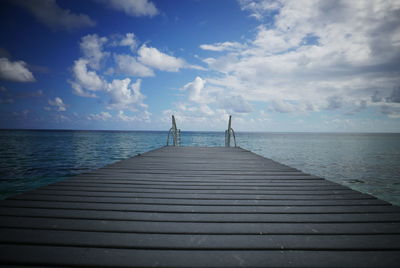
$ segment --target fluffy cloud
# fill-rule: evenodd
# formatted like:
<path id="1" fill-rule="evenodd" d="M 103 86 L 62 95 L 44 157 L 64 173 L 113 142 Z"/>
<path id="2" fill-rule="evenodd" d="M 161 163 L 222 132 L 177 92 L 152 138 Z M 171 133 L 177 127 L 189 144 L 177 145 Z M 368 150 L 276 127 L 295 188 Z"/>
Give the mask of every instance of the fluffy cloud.
<path id="1" fill-rule="evenodd" d="M 103 47 L 109 40 L 105 37 L 100 37 L 96 34 L 83 36 L 80 43 L 80 48 L 84 56 L 75 61 L 72 70 L 74 78 L 70 83 L 73 89 L 74 94 L 84 97 L 98 97 L 93 91 L 103 91 L 106 87 L 106 83 L 102 77 L 97 74 L 95 70 L 100 70 L 102 66 L 102 62 L 109 54 L 109 52 L 104 52 Z"/>
<path id="2" fill-rule="evenodd" d="M 243 48 L 243 44 L 241 44 L 237 42 L 222 42 L 224 43 L 206 44 L 200 45 L 200 48 L 204 50 L 214 51 L 218 52 L 225 51 L 237 50 L 238 49 Z"/>
<path id="3" fill-rule="evenodd" d="M 223 123 L 225 124 L 229 114 L 235 114 L 235 117 L 239 120 L 244 119 L 240 116 L 245 116 L 253 111 L 252 105 L 240 95 L 233 95 L 221 88 L 210 85 L 206 80 L 200 77 L 196 77 L 194 80 L 184 85 L 180 90 L 184 92 L 185 99 L 181 102 L 174 104 L 174 110 L 171 109 L 163 111 L 165 115 L 175 114 L 182 121 L 190 124 L 192 128 L 197 128 L 197 124 L 202 124 L 203 128 L 205 123 L 207 123 L 207 127 L 214 127 Z"/>
<path id="4" fill-rule="evenodd" d="M 143 103 L 145 96 L 140 92 L 141 81 L 139 78 L 135 83 L 131 83 L 131 80 L 128 78 L 121 80 L 116 79 L 111 82 L 108 86 L 107 90 L 111 98 L 109 102 L 108 108 L 121 110 L 128 109 L 133 111 L 137 111 L 139 106 L 146 109 L 147 105 Z"/>
<path id="5" fill-rule="evenodd" d="M 48 103 L 49 105 L 54 106 L 57 111 L 66 111 L 66 108 L 67 106 L 60 97 L 57 97 L 53 100 L 49 100 Z"/>
<path id="6" fill-rule="evenodd" d="M 105 83 L 101 77 L 94 71 L 88 70 L 89 61 L 84 59 L 80 59 L 75 61 L 73 69 L 74 80 L 70 82 L 73 88 L 73 92 L 77 95 L 85 97 L 96 97 L 96 95 L 90 91 L 99 91 L 105 89 Z"/>
<path id="7" fill-rule="evenodd" d="M 207 98 L 202 92 L 205 86 L 206 81 L 204 80 L 200 77 L 195 77 L 194 81 L 190 82 L 183 86 L 182 90 L 188 92 L 188 99 L 196 103 L 206 103 L 208 102 Z"/>
<path id="8" fill-rule="evenodd" d="M 31 82 L 35 81 L 33 74 L 28 70 L 27 65 L 24 61 L 11 61 L 6 58 L 0 58 L 0 79 L 17 82 Z"/>
<path id="9" fill-rule="evenodd" d="M 230 42 L 223 42 L 203 48 L 210 48 L 215 51 L 225 52 L 221 56 L 203 59 L 210 69 L 216 71 L 218 75 L 207 79 L 208 84 L 224 88 L 233 96 L 241 95 L 247 101 L 263 101 L 268 109 L 275 112 L 307 112 L 325 109 L 342 111 L 348 115 L 370 106 L 389 105 L 388 100 L 392 98 L 392 89 L 397 87 L 400 83 L 399 65 L 400 59 L 400 2 L 392 1 L 274 1 L 240 1 L 242 9 L 248 11 L 262 22 L 266 18 L 266 23 L 259 26 L 256 30 L 256 35 L 241 46 L 235 44 L 235 49 L 228 50 Z M 383 108 L 386 114 L 395 108 Z M 381 98 L 381 102 L 371 100 Z"/>
<path id="10" fill-rule="evenodd" d="M 139 62 L 134 57 L 127 55 L 115 55 L 115 60 L 118 70 L 123 73 L 128 75 L 133 76 L 145 77 L 154 76 L 154 74 L 153 70 Z"/>
<path id="11" fill-rule="evenodd" d="M 159 13 L 157 9 L 153 3 L 147 0 L 99 0 L 102 2 L 106 3 L 112 8 L 119 11 L 122 11 L 131 16 L 139 17 L 140 16 L 149 16 L 151 17 L 156 15 Z"/>
<path id="12" fill-rule="evenodd" d="M 186 129 L 201 129 L 205 130 L 220 129 L 222 125 L 225 126 L 230 115 L 234 115 L 235 122 L 241 124 L 243 129 L 248 129 L 249 125 L 254 123 L 250 113 L 254 111 L 252 105 L 240 95 L 233 95 L 222 88 L 212 86 L 204 79 L 200 77 L 196 77 L 193 81 L 186 84 L 181 89 L 185 94 L 183 95 L 184 99 L 181 101 L 173 104 L 173 109 L 168 109 L 163 111 L 163 122 L 169 122 L 172 114 L 177 118 L 179 125 Z"/>
<path id="13" fill-rule="evenodd" d="M 120 41 L 118 45 L 122 46 L 126 46 L 130 47 L 130 48 L 132 52 L 136 49 L 138 41 L 137 41 L 135 36 L 134 33 L 127 33 Z"/>
<path id="14" fill-rule="evenodd" d="M 88 62 L 90 66 L 91 67 L 95 69 L 99 69 L 100 67 L 101 62 L 105 57 L 109 55 L 109 53 L 103 51 L 103 48 L 104 44 L 109 40 L 105 37 L 100 37 L 96 34 L 92 34 L 94 35 L 89 35 L 85 36 L 81 39 L 80 46 L 80 48 L 84 56 L 84 57 Z"/>
<path id="15" fill-rule="evenodd" d="M 106 121 L 112 118 L 112 115 L 108 112 L 101 112 L 97 114 L 91 114 L 87 116 L 88 121 L 89 120 L 100 121 Z"/>
<path id="16" fill-rule="evenodd" d="M 124 113 L 124 111 L 119 111 L 118 115 L 116 116 L 122 121 L 128 122 L 133 121 L 135 121 L 136 118 L 133 116 L 129 116 Z"/>
<path id="17" fill-rule="evenodd" d="M 255 19 L 261 20 L 263 16 L 263 15 L 267 14 L 272 11 L 274 11 L 280 8 L 282 6 L 281 5 L 280 1 L 264 1 L 244 0 L 239 0 L 240 6 L 241 4 L 241 9 L 244 10 L 250 11 L 252 17 L 257 18 Z"/>
<path id="18" fill-rule="evenodd" d="M 220 96 L 218 100 L 220 106 L 231 113 L 249 113 L 253 111 L 253 109 L 250 103 L 244 99 L 241 95 L 233 95 L 231 96 Z"/>
<path id="19" fill-rule="evenodd" d="M 185 60 L 171 56 L 161 52 L 157 49 L 153 47 L 147 47 L 146 45 L 142 45 L 138 52 L 139 58 L 138 56 L 139 61 L 148 66 L 154 68 L 158 69 L 162 71 L 174 72 L 178 72 L 181 68 L 185 67 Z"/>
<path id="20" fill-rule="evenodd" d="M 155 76 L 155 70 L 171 72 L 177 72 L 183 68 L 204 70 L 204 68 L 186 63 L 183 59 L 166 54 L 153 47 L 143 45 L 137 50 L 139 42 L 134 33 L 128 33 L 122 36 L 117 34 L 109 38 L 99 36 L 95 34 L 84 36 L 81 40 L 80 45 L 82 57 L 76 60 L 72 68 L 72 78 L 69 82 L 74 94 L 85 97 L 107 98 L 103 101 L 98 101 L 105 104 L 105 108 L 112 110 L 118 110 L 118 114 L 113 117 L 108 113 L 89 114 L 87 120 L 100 120 L 104 121 L 113 118 L 115 122 L 150 122 L 151 115 L 145 102 L 145 96 L 141 91 L 141 79 L 135 80 L 131 77 L 150 77 Z M 189 109 L 197 116 L 202 115 L 211 116 L 215 115 L 215 110 L 207 104 L 215 101 L 216 87 L 208 87 L 204 89 L 205 80 L 199 77 L 181 89 L 188 92 Z M 122 47 L 128 47 L 132 54 L 121 54 Z M 114 75 L 122 76 L 122 78 L 110 79 Z M 112 55 L 111 60 L 107 56 Z"/>
<path id="21" fill-rule="evenodd" d="M 59 6 L 57 4 L 55 0 L 41 0 L 33 1 L 19 0 L 15 0 L 10 2 L 17 4 L 22 7 L 28 10 L 37 20 L 53 30 L 73 30 L 86 27 L 94 26 L 97 23 L 88 16 L 84 14 L 76 14 L 67 9 L 63 9 Z"/>
<path id="22" fill-rule="evenodd" d="M 119 111 L 119 112 L 117 116 L 118 119 L 125 122 L 150 122 L 150 116 L 151 114 L 147 111 L 145 110 L 144 112 L 138 115 L 133 116 L 129 116 L 123 111 Z"/>
<path id="23" fill-rule="evenodd" d="M 73 89 L 74 94 L 84 97 L 99 97 L 93 91 L 105 91 L 110 87 L 105 77 L 116 72 L 124 75 L 140 77 L 150 77 L 155 75 L 153 69 L 157 69 L 162 71 L 177 72 L 182 68 L 188 68 L 204 70 L 202 67 L 188 64 L 182 59 L 171 56 L 161 52 L 157 48 L 144 46 L 143 44 L 137 52 L 136 47 L 138 42 L 133 32 L 125 35 L 116 37 L 110 44 L 108 37 L 101 37 L 96 34 L 83 36 L 81 40 L 80 45 L 83 56 L 75 61 L 72 70 L 74 79 L 69 81 Z M 128 46 L 135 55 L 120 54 L 114 53 L 113 58 L 115 66 L 110 66 L 106 69 L 106 64 L 102 64 L 112 52 L 112 50 L 105 50 L 105 48 L 112 49 L 118 46 Z"/>
<path id="24" fill-rule="evenodd" d="M 140 112 L 143 116 L 136 116 L 134 120 L 148 120 L 149 114 L 147 111 L 147 106 L 144 102 L 145 96 L 140 92 L 141 81 L 139 78 L 135 83 L 131 83 L 131 78 L 119 79 L 115 79 L 110 82 L 107 81 L 106 77 L 109 73 L 103 69 L 106 68 L 101 63 L 104 58 L 110 53 L 103 51 L 103 47 L 108 41 L 108 39 L 94 34 L 83 37 L 80 45 L 83 55 L 83 57 L 75 61 L 72 70 L 74 79 L 70 81 L 74 94 L 84 97 L 98 97 L 104 94 L 108 96 L 107 109 L 121 110 L 117 118 L 123 121 L 132 121 L 133 119 L 123 113 L 123 110 L 130 110 L 136 112 Z M 122 55 L 114 54 L 114 61 L 116 64 L 116 69 L 121 73 L 134 76 L 153 76 L 154 72 L 148 67 L 137 61 L 136 58 L 128 55 Z M 87 117 L 88 120 L 108 120 L 112 116 L 107 112 L 103 112 L 98 114 L 92 114 Z M 134 34 L 128 34 L 116 45 L 128 46 L 133 47 Z M 99 71 L 99 75 L 95 70 Z"/>
<path id="25" fill-rule="evenodd" d="M 254 118 L 254 107 L 263 105 L 269 116 L 274 113 L 308 114 L 317 111 L 328 111 L 333 114 L 352 115 L 370 107 L 375 107 L 390 118 L 400 118 L 399 88 L 400 82 L 399 66 L 400 58 L 400 17 L 396 15 L 400 12 L 400 4 L 392 1 L 337 1 L 331 2 L 314 0 L 308 1 L 245 1 L 240 1 L 242 8 L 260 21 L 260 25 L 256 28 L 254 37 L 242 43 L 223 41 L 218 43 L 200 45 L 201 49 L 220 53 L 215 56 L 203 59 L 210 71 L 206 79 L 198 77 L 181 88 L 184 93 L 182 101 L 173 104 L 173 108 L 164 111 L 166 123 L 173 113 L 181 123 L 193 128 L 206 125 L 225 123 L 229 114 L 234 114 L 237 125 L 248 128 L 250 122 L 261 122 L 271 118 Z"/>

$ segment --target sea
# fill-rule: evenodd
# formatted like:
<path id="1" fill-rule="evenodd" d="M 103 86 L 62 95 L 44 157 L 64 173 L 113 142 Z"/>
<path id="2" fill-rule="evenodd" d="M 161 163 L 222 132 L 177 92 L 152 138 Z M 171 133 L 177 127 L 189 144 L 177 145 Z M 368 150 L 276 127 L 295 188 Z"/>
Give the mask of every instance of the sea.
<path id="1" fill-rule="evenodd" d="M 236 137 L 237 145 L 258 154 L 293 167 L 310 174 L 316 175 L 371 195 L 396 205 L 400 205 L 400 133 L 259 133 L 237 132 Z M 41 186 L 64 180 L 72 176 L 99 168 L 111 163 L 125 159 L 166 145 L 167 132 L 161 131 L 95 131 L 61 130 L 0 130 L 0 199 L 28 191 Z M 181 146 L 224 146 L 224 132 L 181 132 Z"/>

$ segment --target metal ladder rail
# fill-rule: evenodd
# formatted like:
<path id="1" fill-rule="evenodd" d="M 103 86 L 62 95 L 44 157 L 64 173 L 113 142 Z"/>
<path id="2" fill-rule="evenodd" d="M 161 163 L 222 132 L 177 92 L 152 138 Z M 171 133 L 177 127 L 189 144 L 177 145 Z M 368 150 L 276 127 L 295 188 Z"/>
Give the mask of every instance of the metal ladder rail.
<path id="1" fill-rule="evenodd" d="M 171 145 L 176 146 L 180 146 L 181 142 L 180 133 L 181 132 L 180 129 L 177 128 L 175 118 L 173 114 L 172 117 L 172 126 L 170 129 L 168 133 L 167 140 L 167 146 L 169 146 L 170 137 L 172 134 L 172 140 L 173 144 Z"/>
<path id="2" fill-rule="evenodd" d="M 231 120 L 232 116 L 230 115 L 229 117 L 228 128 L 225 132 L 225 147 L 230 147 L 231 141 L 231 136 L 233 137 L 234 143 L 234 147 L 237 147 L 235 133 L 232 127 L 231 126 Z"/>

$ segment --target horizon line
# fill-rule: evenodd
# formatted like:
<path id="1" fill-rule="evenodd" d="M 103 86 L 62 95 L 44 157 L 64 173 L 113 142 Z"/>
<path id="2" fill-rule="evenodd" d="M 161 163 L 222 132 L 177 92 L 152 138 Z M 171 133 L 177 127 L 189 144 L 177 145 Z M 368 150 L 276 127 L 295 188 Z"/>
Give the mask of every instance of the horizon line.
<path id="1" fill-rule="evenodd" d="M 41 128 L 0 128 L 0 131 L 75 131 L 100 132 L 102 131 L 107 132 L 113 132 L 111 131 L 120 132 L 168 132 L 168 130 L 133 130 L 111 129 L 75 129 Z M 295 133 L 301 134 L 299 133 L 306 134 L 319 134 L 317 133 L 324 134 L 400 134 L 400 132 L 373 132 L 351 131 L 234 131 L 237 133 L 290 133 L 297 134 Z M 224 133 L 225 130 L 181 130 L 181 132 L 212 132 L 216 133 L 220 132 Z"/>

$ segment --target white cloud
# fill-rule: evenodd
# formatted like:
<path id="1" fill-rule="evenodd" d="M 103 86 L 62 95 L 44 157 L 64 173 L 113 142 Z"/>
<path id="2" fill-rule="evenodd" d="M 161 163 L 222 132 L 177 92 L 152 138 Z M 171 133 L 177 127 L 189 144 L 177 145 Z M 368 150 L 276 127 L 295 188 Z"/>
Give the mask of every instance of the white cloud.
<path id="1" fill-rule="evenodd" d="M 181 68 L 185 67 L 185 60 L 171 56 L 161 52 L 157 49 L 153 47 L 147 47 L 146 45 L 142 45 L 138 52 L 139 58 L 138 56 L 139 61 L 148 66 L 154 68 L 158 69 L 162 71 L 174 72 L 178 72 Z"/>
<path id="2" fill-rule="evenodd" d="M 259 20 L 262 19 L 263 15 L 271 11 L 278 10 L 281 6 L 281 1 L 272 0 L 268 1 L 264 1 L 244 0 L 239 0 L 242 10 L 245 10 L 250 11 L 252 17 L 253 17 Z"/>
<path id="3" fill-rule="evenodd" d="M 163 116 L 162 121 L 170 125 L 171 115 L 175 115 L 176 121 L 177 119 L 178 128 L 184 129 L 213 130 L 217 129 L 221 129 L 221 125 L 222 126 L 226 127 L 228 121 L 229 115 L 226 110 L 222 109 L 212 109 L 209 105 L 205 104 L 201 104 L 196 106 L 186 106 L 186 110 L 183 110 L 178 107 L 174 109 L 168 109 L 163 111 Z M 234 120 L 237 122 L 242 119 L 237 115 Z"/>
<path id="4" fill-rule="evenodd" d="M 87 116 L 88 121 L 89 120 L 100 121 L 106 121 L 112 118 L 112 115 L 108 112 L 101 112 L 97 114 L 91 114 Z"/>
<path id="5" fill-rule="evenodd" d="M 225 124 L 229 114 L 235 114 L 239 118 L 253 111 L 251 104 L 240 95 L 233 95 L 227 92 L 222 88 L 209 85 L 206 80 L 200 77 L 196 77 L 194 80 L 184 85 L 180 90 L 184 92 L 185 99 L 180 102 L 174 103 L 175 110 L 165 110 L 165 116 L 169 113 L 175 114 L 185 122 L 190 123 L 190 127 L 195 129 L 202 125 L 207 124 L 207 127 L 215 127 L 223 123 Z"/>
<path id="6" fill-rule="evenodd" d="M 229 51 L 236 50 L 242 48 L 243 48 L 243 44 L 236 42 L 221 42 L 223 43 L 208 44 L 204 44 L 200 45 L 200 48 L 204 50 L 214 51 L 218 52 L 225 51 Z"/>
<path id="7" fill-rule="evenodd" d="M 96 71 L 88 71 L 88 64 L 89 64 L 88 60 L 82 59 L 78 59 L 80 60 L 76 60 L 73 69 L 74 81 L 70 82 L 74 90 L 74 93 L 80 96 L 87 97 L 95 97 L 96 95 L 89 91 L 97 91 L 104 90 L 105 86 L 105 83 L 101 77 L 97 75 Z"/>
<path id="8" fill-rule="evenodd" d="M 23 61 L 16 61 L 12 62 L 6 58 L 0 58 L 0 79 L 12 81 L 17 82 L 32 82 L 36 81 L 31 71 L 27 68 L 27 64 Z"/>
<path id="9" fill-rule="evenodd" d="M 80 44 L 82 57 L 75 61 L 72 69 L 73 79 L 69 80 L 74 94 L 84 97 L 96 97 L 100 98 L 107 97 L 103 102 L 99 101 L 99 103 L 106 103 L 106 108 L 120 111 L 116 117 L 119 121 L 130 122 L 150 122 L 150 114 L 148 111 L 148 106 L 144 103 L 145 97 L 141 92 L 141 80 L 137 78 L 136 82 L 132 82 L 130 76 L 143 77 L 148 77 L 155 76 L 154 69 L 171 72 L 177 72 L 182 68 L 189 68 L 193 69 L 204 70 L 204 68 L 199 66 L 187 64 L 183 59 L 171 56 L 161 52 L 156 48 L 143 45 L 138 49 L 136 49 L 138 42 L 134 33 L 128 33 L 123 36 L 119 35 L 115 35 L 110 38 L 100 37 L 96 34 L 88 35 L 83 37 Z M 190 100 L 198 102 L 194 108 L 201 114 L 206 114 L 210 115 L 214 113 L 213 109 L 207 106 L 208 101 L 208 93 L 216 89 L 208 89 L 203 91 L 201 96 L 194 91 L 190 94 Z M 116 48 L 122 46 L 126 46 L 130 48 L 133 55 L 123 54 L 118 54 Z M 126 78 L 110 79 L 113 75 L 126 75 Z M 106 57 L 113 52 L 113 61 L 105 61 Z M 128 110 L 136 113 L 132 116 L 125 113 Z M 98 117 L 93 114 L 89 117 L 93 119 Z M 199 99 L 204 97 L 204 101 Z"/>
<path id="10" fill-rule="evenodd" d="M 193 80 L 195 81 L 190 82 L 183 86 L 182 90 L 188 92 L 188 99 L 196 103 L 207 103 L 208 101 L 206 97 L 202 92 L 205 86 L 206 83 L 207 82 L 200 77 L 197 77 Z"/>
<path id="11" fill-rule="evenodd" d="M 184 92 L 185 100 L 173 104 L 175 109 L 168 109 L 163 112 L 165 116 L 173 114 L 181 120 L 189 125 L 190 128 L 194 129 L 203 128 L 205 127 L 210 129 L 218 127 L 219 128 L 221 124 L 225 125 L 229 114 L 235 114 L 235 117 L 238 119 L 253 111 L 251 104 L 240 95 L 232 95 L 228 93 L 221 88 L 209 85 L 206 80 L 200 77 L 196 77 L 194 80 L 184 85 L 180 90 Z"/>
<path id="12" fill-rule="evenodd" d="M 48 103 L 49 105 L 54 106 L 57 111 L 66 111 L 66 108 L 67 106 L 60 97 L 57 97 L 53 100 L 49 100 Z"/>
<path id="13" fill-rule="evenodd" d="M 130 47 L 131 51 L 134 52 L 137 46 L 138 42 L 135 37 L 134 33 L 126 33 L 125 37 L 122 38 L 119 43 L 120 46 L 126 46 Z"/>
<path id="14" fill-rule="evenodd" d="M 129 116 L 124 113 L 124 111 L 119 111 L 118 115 L 117 116 L 119 119 L 126 122 L 135 121 L 136 117 L 132 116 Z"/>
<path id="15" fill-rule="evenodd" d="M 108 109 L 114 109 L 121 110 L 128 109 L 133 111 L 137 111 L 139 107 L 144 108 L 148 107 L 143 103 L 145 96 L 140 92 L 141 80 L 139 79 L 134 83 L 132 84 L 130 78 L 125 79 L 121 80 L 116 79 L 111 82 L 108 86 L 107 90 L 111 98 L 109 102 Z"/>
<path id="16" fill-rule="evenodd" d="M 96 34 L 91 34 L 93 35 L 87 35 L 83 37 L 82 38 L 80 44 L 80 48 L 84 56 L 84 57 L 88 62 L 91 68 L 95 69 L 99 69 L 102 60 L 110 54 L 108 53 L 103 51 L 103 48 L 104 44 L 109 40 L 105 37 L 100 37 Z"/>
<path id="17" fill-rule="evenodd" d="M 117 116 L 118 119 L 125 122 L 150 122 L 150 116 L 151 114 L 146 110 L 141 113 L 142 114 L 131 116 L 126 115 L 124 111 L 119 111 L 118 115 Z"/>
<path id="18" fill-rule="evenodd" d="M 211 116 L 215 114 L 215 112 L 206 104 L 201 104 L 198 109 L 201 113 L 202 114 L 207 116 Z"/>
<path id="19" fill-rule="evenodd" d="M 127 55 L 115 55 L 114 57 L 117 67 L 119 71 L 128 75 L 133 76 L 145 77 L 154 76 L 154 74 L 153 70 L 139 62 L 134 57 Z"/>
<path id="20" fill-rule="evenodd" d="M 151 17 L 157 15 L 159 12 L 153 3 L 147 0 L 99 0 L 102 2 L 106 3 L 115 10 L 122 11 L 131 16 L 139 17 L 140 16 L 149 16 Z"/>
<path id="21" fill-rule="evenodd" d="M 223 95 L 218 98 L 218 101 L 220 105 L 220 106 L 231 113 L 249 113 L 253 111 L 253 109 L 250 103 L 244 99 L 241 95 L 237 95 L 227 96 Z"/>
<path id="22" fill-rule="evenodd" d="M 227 95 L 240 95 L 247 101 L 264 101 L 270 111 L 278 112 L 319 111 L 324 109 L 341 111 L 349 115 L 372 105 L 382 105 L 372 101 L 374 95 L 386 101 L 390 98 L 393 89 L 400 84 L 399 64 L 400 60 L 400 1 L 281 1 L 240 1 L 242 9 L 247 10 L 261 21 L 266 16 L 266 25 L 262 24 L 256 28 L 256 35 L 236 50 L 224 50 L 222 45 L 214 47 L 226 51 L 221 56 L 203 59 L 210 69 L 217 72 L 216 76 L 207 78 L 207 84 L 225 88 Z"/>
<path id="23" fill-rule="evenodd" d="M 173 72 L 177 72 L 182 68 L 188 68 L 200 70 L 205 70 L 200 66 L 187 64 L 183 59 L 174 57 L 161 52 L 156 48 L 143 45 L 136 52 L 137 41 L 134 33 L 127 33 L 123 38 L 119 35 L 113 37 L 114 41 L 109 44 L 108 43 L 109 38 L 103 37 L 99 37 L 97 34 L 87 35 L 81 39 L 80 46 L 83 56 L 75 61 L 72 71 L 74 79 L 69 81 L 73 89 L 74 94 L 84 97 L 99 97 L 93 91 L 106 91 L 108 87 L 108 83 L 105 77 L 116 73 L 123 74 L 130 76 L 145 77 L 155 76 L 153 68 L 163 71 Z M 117 46 L 129 46 L 134 54 L 134 56 L 123 54 L 114 54 L 114 60 L 115 66 L 106 66 L 102 64 L 106 58 L 110 55 L 112 51 L 103 49 L 107 46 L 109 48 L 114 48 Z"/>
<path id="24" fill-rule="evenodd" d="M 274 101 L 271 101 L 270 105 L 269 106 L 269 110 L 276 112 L 283 113 L 290 113 L 299 111 L 299 110 L 296 104 L 288 101 L 278 100 Z"/>
<path id="25" fill-rule="evenodd" d="M 83 14 L 76 14 L 67 9 L 64 9 L 59 6 L 55 0 L 39 0 L 35 1 L 19 0 L 14 0 L 10 2 L 17 4 L 22 7 L 28 10 L 37 20 L 53 30 L 73 30 L 81 28 L 94 26 L 97 23 L 87 15 Z"/>

